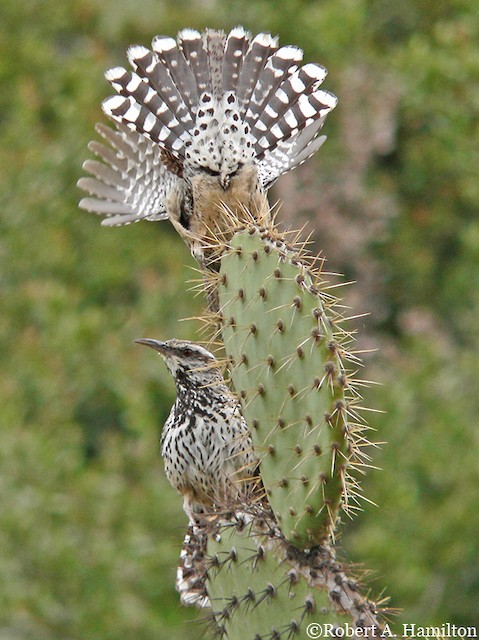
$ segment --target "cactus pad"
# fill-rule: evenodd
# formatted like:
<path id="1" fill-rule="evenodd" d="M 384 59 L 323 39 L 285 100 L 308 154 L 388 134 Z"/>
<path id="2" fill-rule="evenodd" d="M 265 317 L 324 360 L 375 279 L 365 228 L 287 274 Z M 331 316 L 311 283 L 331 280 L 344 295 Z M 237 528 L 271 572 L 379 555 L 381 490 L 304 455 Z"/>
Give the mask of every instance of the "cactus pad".
<path id="1" fill-rule="evenodd" d="M 242 399 L 244 415 L 252 431 L 255 450 L 261 461 L 261 475 L 273 510 L 284 535 L 301 549 L 325 541 L 334 529 L 340 505 L 347 508 L 357 496 L 357 484 L 350 474 L 351 467 L 359 466 L 364 455 L 360 448 L 365 439 L 362 433 L 366 426 L 355 407 L 359 397 L 345 367 L 345 361 L 352 358 L 344 347 L 351 335 L 340 328 L 334 299 L 327 291 L 320 273 L 305 256 L 286 244 L 277 231 L 252 226 L 235 233 L 222 255 L 218 286 L 222 335 L 235 389 Z"/>
<path id="2" fill-rule="evenodd" d="M 288 543 L 268 516 L 259 517 L 241 512 L 218 525 L 216 533 L 210 537 L 208 545 L 208 573 L 207 588 L 218 635 L 229 640 L 243 640 L 265 638 L 286 639 L 303 636 L 311 623 L 316 628 L 331 624 L 331 628 L 348 624 L 352 627 L 374 627 L 379 631 L 381 627 L 375 604 L 360 595 L 357 583 L 346 576 L 340 565 L 335 561 L 333 552 L 327 545 L 309 552 L 302 552 Z"/>

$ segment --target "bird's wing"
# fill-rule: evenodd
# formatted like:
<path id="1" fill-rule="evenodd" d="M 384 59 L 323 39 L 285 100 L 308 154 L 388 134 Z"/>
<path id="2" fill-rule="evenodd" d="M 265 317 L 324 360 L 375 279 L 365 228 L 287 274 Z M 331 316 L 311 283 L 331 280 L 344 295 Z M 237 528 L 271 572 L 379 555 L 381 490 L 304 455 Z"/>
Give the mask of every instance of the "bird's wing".
<path id="1" fill-rule="evenodd" d="M 96 128 L 107 144 L 96 141 L 90 142 L 89 149 L 97 156 L 98 160 L 87 160 L 82 167 L 91 175 L 78 180 L 78 186 L 90 195 L 80 201 L 79 206 L 83 209 L 104 216 L 103 225 L 110 226 L 129 224 L 143 219 L 150 220 L 162 220 L 168 217 L 165 206 L 165 196 L 175 183 L 181 179 L 166 169 L 162 162 L 160 149 L 148 139 L 122 125 L 118 125 L 116 130 L 99 123 Z"/>

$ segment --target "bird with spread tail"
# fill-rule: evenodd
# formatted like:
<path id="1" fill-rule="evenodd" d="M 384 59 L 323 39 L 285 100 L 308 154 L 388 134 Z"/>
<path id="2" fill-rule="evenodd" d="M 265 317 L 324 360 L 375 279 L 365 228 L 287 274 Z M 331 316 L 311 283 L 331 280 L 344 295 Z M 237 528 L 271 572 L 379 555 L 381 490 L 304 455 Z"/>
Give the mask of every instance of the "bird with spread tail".
<path id="1" fill-rule="evenodd" d="M 80 208 L 104 216 L 103 225 L 121 225 L 143 220 L 155 221 L 169 219 L 188 244 L 194 256 L 203 264 L 213 236 L 226 232 L 221 212 L 229 210 L 241 220 L 247 211 L 259 221 L 268 219 L 269 209 L 265 194 L 278 177 L 307 160 L 326 140 L 319 134 L 327 114 L 336 106 L 337 97 L 319 87 L 328 73 L 322 65 L 311 63 L 302 65 L 303 51 L 295 46 L 279 46 L 277 38 L 265 32 L 253 36 L 240 26 L 227 33 L 208 29 L 201 33 L 192 29 L 181 30 L 177 37 L 155 36 L 151 50 L 141 45 L 130 46 L 127 55 L 133 71 L 117 66 L 106 71 L 106 77 L 118 94 L 103 101 L 103 111 L 115 124 L 115 129 L 98 123 L 97 130 L 107 144 L 92 141 L 88 147 L 99 159 L 84 162 L 84 168 L 90 175 L 79 180 L 78 186 L 90 195 L 81 200 Z"/>
<path id="2" fill-rule="evenodd" d="M 177 573 L 177 589 L 184 604 L 194 604 L 201 607 L 208 606 L 209 602 L 205 587 L 206 571 L 204 560 L 207 540 L 204 525 L 209 515 L 235 509 L 235 506 L 259 498 L 258 461 L 253 451 L 251 436 L 247 425 L 241 413 L 239 402 L 227 387 L 215 358 L 206 348 L 190 342 L 173 339 L 164 342 L 152 339 L 139 339 L 135 341 L 152 348 L 162 356 L 175 381 L 176 399 L 164 426 L 161 438 L 161 451 L 167 476 L 171 484 L 183 497 L 183 505 L 189 521 Z"/>

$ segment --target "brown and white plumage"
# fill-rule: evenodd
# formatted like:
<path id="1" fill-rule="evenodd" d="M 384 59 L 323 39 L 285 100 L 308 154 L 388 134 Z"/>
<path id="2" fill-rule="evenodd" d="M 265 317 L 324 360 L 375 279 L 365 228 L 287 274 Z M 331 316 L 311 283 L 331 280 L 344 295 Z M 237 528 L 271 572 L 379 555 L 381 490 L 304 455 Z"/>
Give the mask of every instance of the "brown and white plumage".
<path id="1" fill-rule="evenodd" d="M 138 342 L 154 349 L 162 356 L 170 373 L 174 376 L 177 392 L 176 399 L 164 426 L 161 438 L 161 451 L 168 479 L 183 497 L 185 512 L 189 515 L 232 504 L 242 488 L 242 481 L 254 475 L 257 464 L 253 451 L 250 432 L 242 415 L 239 402 L 227 387 L 215 358 L 206 348 L 190 342 L 173 339 L 165 342 L 141 338 Z"/>
<path id="2" fill-rule="evenodd" d="M 209 518 L 225 511 L 235 510 L 236 505 L 257 497 L 259 493 L 258 462 L 253 450 L 250 432 L 242 415 L 239 403 L 226 385 L 213 355 L 208 350 L 191 342 L 172 339 L 164 342 L 141 338 L 138 342 L 154 349 L 161 355 L 175 380 L 177 396 L 163 429 L 161 439 L 161 451 L 167 476 L 171 484 L 183 496 L 183 507 L 190 520 L 180 559 L 177 575 L 177 589 L 184 604 L 194 604 L 201 607 L 209 605 L 205 584 L 206 576 L 206 567 L 204 563 Z"/>
<path id="3" fill-rule="evenodd" d="M 327 74 L 325 68 L 316 64 L 301 65 L 303 52 L 295 46 L 278 47 L 278 39 L 264 32 L 254 36 L 237 26 L 227 35 L 220 31 L 183 29 L 176 38 L 157 36 L 152 43 L 152 50 L 136 44 L 128 49 L 128 57 L 133 71 L 118 67 L 108 70 L 106 76 L 118 94 L 104 100 L 103 111 L 117 126 L 116 132 L 100 125 L 98 131 L 111 147 L 92 142 L 90 147 L 103 163 L 87 161 L 85 168 L 92 177 L 80 179 L 79 186 L 91 195 L 80 202 L 80 207 L 104 216 L 103 225 L 128 224 L 142 219 L 155 220 L 169 218 L 188 241 L 188 234 L 201 237 L 214 223 L 214 216 L 221 201 L 234 210 L 239 206 L 261 212 L 266 208 L 264 194 L 279 176 L 305 161 L 321 146 L 325 139 L 319 132 L 326 116 L 337 104 L 335 96 L 319 87 Z M 205 201 L 211 209 L 202 208 Z"/>

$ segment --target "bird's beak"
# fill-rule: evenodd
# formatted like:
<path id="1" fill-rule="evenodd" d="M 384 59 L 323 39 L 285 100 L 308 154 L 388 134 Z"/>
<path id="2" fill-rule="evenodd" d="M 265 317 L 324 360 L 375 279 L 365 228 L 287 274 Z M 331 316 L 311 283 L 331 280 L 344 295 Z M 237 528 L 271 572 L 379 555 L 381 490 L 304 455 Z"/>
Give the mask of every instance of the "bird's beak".
<path id="1" fill-rule="evenodd" d="M 225 192 L 229 187 L 230 183 L 230 179 L 231 180 L 229 175 L 221 175 L 219 181 L 222 188 Z"/>
<path id="2" fill-rule="evenodd" d="M 166 343 L 158 340 L 145 338 L 135 339 L 135 343 L 142 344 L 152 348 L 153 349 L 164 355 L 168 353 L 168 347 Z"/>

